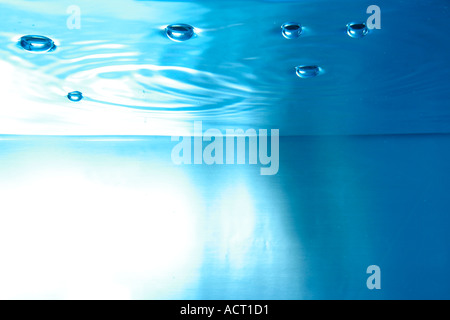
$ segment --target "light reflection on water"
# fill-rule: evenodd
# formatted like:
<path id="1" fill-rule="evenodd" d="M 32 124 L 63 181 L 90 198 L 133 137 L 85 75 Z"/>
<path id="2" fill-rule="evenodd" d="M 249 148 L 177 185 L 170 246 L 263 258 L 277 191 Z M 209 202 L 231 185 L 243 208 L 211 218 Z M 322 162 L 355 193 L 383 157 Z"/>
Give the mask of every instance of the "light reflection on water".
<path id="1" fill-rule="evenodd" d="M 131 139 L 24 137 L 0 141 L 0 193 L 3 197 L 0 217 L 0 253 L 4 262 L 0 266 L 0 298 L 21 298 L 248 299 L 316 299 L 441 298 L 447 296 L 449 253 L 448 230 L 450 223 L 448 215 L 450 180 L 445 178 L 450 170 L 449 136 L 411 136 L 335 137 L 280 137 L 280 172 L 274 176 L 260 176 L 259 166 L 195 165 L 175 166 L 170 159 L 171 145 L 169 137 L 136 138 Z M 373 264 L 381 265 L 384 288 L 374 293 L 366 288 L 366 268 Z"/>
<path id="2" fill-rule="evenodd" d="M 273 290 L 281 283 L 289 284 L 281 273 L 286 268 L 295 268 L 298 262 L 291 258 L 284 246 L 289 240 L 289 236 L 283 234 L 283 215 L 277 216 L 273 201 L 280 201 L 283 192 L 273 190 L 263 180 L 255 190 L 252 180 L 259 175 L 259 169 L 254 167 L 236 166 L 210 171 L 205 166 L 179 167 L 170 162 L 171 144 L 164 138 L 111 139 L 45 138 L 6 139 L 0 142 L 2 159 L 0 191 L 4 200 L 0 222 L 0 241 L 11 245 L 0 247 L 2 258 L 12 262 L 0 266 L 0 297 L 18 298 L 23 297 L 43 298 L 172 299 L 227 297 L 254 297 L 256 291 L 241 282 L 255 282 L 255 288 L 262 288 L 264 297 L 291 297 L 300 294 L 294 290 L 299 286 L 295 281 L 281 294 Z M 282 204 L 277 210 L 283 210 Z"/>

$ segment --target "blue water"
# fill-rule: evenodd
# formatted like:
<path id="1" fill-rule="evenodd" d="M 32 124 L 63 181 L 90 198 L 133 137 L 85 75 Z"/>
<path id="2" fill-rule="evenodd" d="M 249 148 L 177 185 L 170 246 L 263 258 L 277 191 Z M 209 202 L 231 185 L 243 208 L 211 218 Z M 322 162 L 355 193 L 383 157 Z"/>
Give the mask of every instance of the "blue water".
<path id="1" fill-rule="evenodd" d="M 216 299 L 450 299 L 450 198 L 450 43 L 446 31 L 450 13 L 448 1 L 257 1 L 75 1 L 81 12 L 79 29 L 67 26 L 74 1 L 36 1 L 0 0 L 0 291 L 0 298 Z M 279 173 L 272 176 L 260 175 L 260 165 L 175 165 L 171 158 L 174 136 L 192 135 L 195 121 L 202 121 L 204 129 L 280 129 Z M 381 28 L 359 38 L 349 37 L 347 23 L 367 21 L 366 8 L 374 3 L 381 8 Z M 51 38 L 56 48 L 40 46 L 49 52 L 31 52 L 17 45 L 26 34 Z M 381 268 L 381 290 L 369 290 L 366 285 L 368 265 Z M 196 34 L 175 35 L 177 42 L 166 37 L 166 26 L 173 24 L 190 24 Z M 282 33 L 282 24 L 295 21 L 303 26 L 299 35 Z M 298 70 L 303 65 L 305 77 Z"/>

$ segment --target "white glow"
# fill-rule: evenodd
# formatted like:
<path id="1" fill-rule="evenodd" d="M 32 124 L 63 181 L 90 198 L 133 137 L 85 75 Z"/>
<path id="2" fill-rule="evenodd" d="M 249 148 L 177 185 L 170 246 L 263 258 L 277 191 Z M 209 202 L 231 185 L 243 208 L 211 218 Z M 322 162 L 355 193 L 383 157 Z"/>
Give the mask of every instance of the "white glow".
<path id="1" fill-rule="evenodd" d="M 83 178 L 78 175 L 53 170 L 32 178 L 13 186 L 0 185 L 2 197 L 2 210 L 0 214 L 0 255 L 3 261 L 0 265 L 0 299 L 13 298 L 102 299 L 131 299 L 141 286 L 152 288 L 146 298 L 158 299 L 174 295 L 173 290 L 182 293 L 185 285 L 195 280 L 195 271 L 198 266 L 195 220 L 194 196 L 187 190 L 193 190 L 181 175 L 176 175 L 177 185 L 170 185 L 163 175 L 155 175 L 155 183 L 147 188 L 110 186 Z M 180 274 L 190 274 L 189 278 L 177 276 Z"/>

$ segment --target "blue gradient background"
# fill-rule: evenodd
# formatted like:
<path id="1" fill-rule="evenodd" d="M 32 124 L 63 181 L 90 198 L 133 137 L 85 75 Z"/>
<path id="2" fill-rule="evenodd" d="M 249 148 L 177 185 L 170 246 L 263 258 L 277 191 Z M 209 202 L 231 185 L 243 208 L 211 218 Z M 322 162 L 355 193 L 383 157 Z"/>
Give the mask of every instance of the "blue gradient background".
<path id="1" fill-rule="evenodd" d="M 82 1 L 82 30 L 66 29 L 67 7 L 77 1 L 0 1 L 0 65 L 2 69 L 0 92 L 4 100 L 0 107 L 0 299 L 450 299 L 450 127 L 449 40 L 446 31 L 450 15 L 448 1 L 180 1 Z M 195 120 L 202 120 L 204 128 L 280 129 L 280 169 L 276 176 L 260 176 L 260 165 L 173 165 L 171 135 L 190 134 Z M 350 39 L 345 33 L 345 23 L 367 19 L 366 8 L 373 3 L 382 8 L 382 28 L 361 39 Z M 59 49 L 50 55 L 32 55 L 17 48 L 13 40 L 25 34 L 49 35 L 59 43 Z M 198 38 L 177 45 L 163 36 L 159 27 L 176 22 L 191 23 L 202 30 Z M 280 24 L 296 19 L 305 25 L 305 36 L 292 42 L 281 37 Z M 293 66 L 304 63 L 318 63 L 326 74 L 308 80 L 296 78 Z M 381 266 L 381 290 L 368 290 L 366 268 L 371 265 Z M 86 99 L 75 104 L 64 97 L 71 90 L 82 90 Z"/>

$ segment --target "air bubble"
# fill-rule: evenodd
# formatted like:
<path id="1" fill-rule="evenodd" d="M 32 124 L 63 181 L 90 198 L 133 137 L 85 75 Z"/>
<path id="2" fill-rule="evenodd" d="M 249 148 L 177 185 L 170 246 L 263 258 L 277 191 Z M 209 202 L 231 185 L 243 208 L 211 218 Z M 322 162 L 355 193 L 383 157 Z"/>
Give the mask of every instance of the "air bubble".
<path id="1" fill-rule="evenodd" d="M 283 24 L 281 28 L 282 28 L 282 35 L 287 39 L 294 39 L 299 38 L 302 33 L 302 28 L 301 24 L 294 22 L 290 22 Z"/>
<path id="2" fill-rule="evenodd" d="M 72 101 L 77 102 L 83 99 L 83 96 L 81 92 L 77 91 L 73 91 L 73 92 L 68 93 L 67 98 Z"/>
<path id="3" fill-rule="evenodd" d="M 42 53 L 54 51 L 56 49 L 56 45 L 54 44 L 53 40 L 49 38 L 44 36 L 34 35 L 27 35 L 21 37 L 18 43 L 19 46 L 25 50 L 31 52 L 38 53 Z"/>
<path id="4" fill-rule="evenodd" d="M 355 38 L 361 38 L 367 35 L 369 31 L 365 23 L 350 23 L 348 24 L 347 25 L 347 32 L 350 37 Z"/>
<path id="5" fill-rule="evenodd" d="M 315 77 L 319 75 L 321 70 L 318 66 L 298 66 L 294 69 L 296 69 L 296 73 L 298 77 L 303 78 L 311 78 Z"/>
<path id="6" fill-rule="evenodd" d="M 174 41 L 179 42 L 186 41 L 192 38 L 195 34 L 194 26 L 193 28 L 192 26 L 185 24 L 173 24 L 175 25 L 171 25 L 167 26 L 165 30 L 167 37 Z"/>

